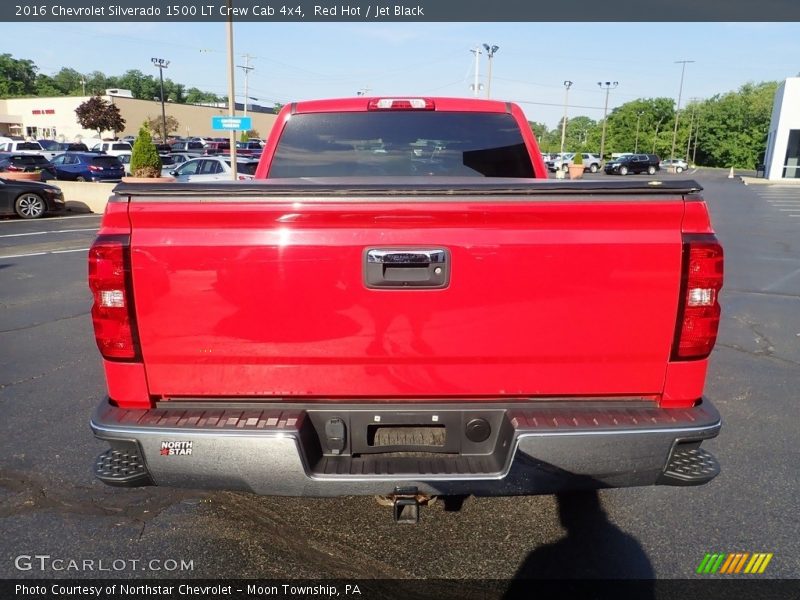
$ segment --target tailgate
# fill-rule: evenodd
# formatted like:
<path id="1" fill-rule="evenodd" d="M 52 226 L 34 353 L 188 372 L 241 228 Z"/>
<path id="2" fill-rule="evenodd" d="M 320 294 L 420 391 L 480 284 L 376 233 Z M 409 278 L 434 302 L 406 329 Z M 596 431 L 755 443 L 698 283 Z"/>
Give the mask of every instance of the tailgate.
<path id="1" fill-rule="evenodd" d="M 448 197 L 444 199 L 396 198 L 215 198 L 159 197 L 130 201 L 133 284 L 139 335 L 150 393 L 166 397 L 253 397 L 426 398 L 660 395 L 674 334 L 680 282 L 682 201 L 681 194 L 653 196 L 623 194 L 603 196 L 573 193 L 525 198 Z M 368 251 L 445 251 L 448 282 L 439 287 L 367 287 Z M 394 277 L 419 281 L 424 265 L 416 265 Z"/>

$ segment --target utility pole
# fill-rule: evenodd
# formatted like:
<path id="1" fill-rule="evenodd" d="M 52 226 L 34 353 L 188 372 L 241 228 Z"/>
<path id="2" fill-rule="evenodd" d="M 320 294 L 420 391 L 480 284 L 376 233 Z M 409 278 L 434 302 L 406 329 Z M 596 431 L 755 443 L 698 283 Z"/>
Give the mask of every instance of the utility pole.
<path id="1" fill-rule="evenodd" d="M 570 87 L 573 85 L 573 81 L 566 80 L 562 83 L 565 87 L 564 115 L 562 122 L 561 142 L 560 147 L 560 156 L 563 165 L 563 159 L 565 144 L 565 136 L 567 120 L 568 102 L 568 95 Z"/>
<path id="2" fill-rule="evenodd" d="M 488 58 L 488 70 L 487 93 L 487 99 L 491 98 L 490 97 L 492 76 L 492 60 L 495 53 L 499 50 L 499 46 L 495 45 L 490 46 L 490 45 L 484 43 L 483 46 L 486 51 Z"/>
<path id="3" fill-rule="evenodd" d="M 226 0 L 228 18 L 226 31 L 227 31 L 228 71 L 228 110 L 230 118 L 235 116 L 235 93 L 234 78 L 235 74 L 234 61 L 234 39 L 232 9 L 232 0 Z M 236 131 L 231 129 L 229 133 L 230 145 L 230 152 L 232 175 L 233 182 L 238 180 L 237 165 L 236 138 Z"/>
<path id="4" fill-rule="evenodd" d="M 682 61 L 675 61 L 675 64 L 682 64 L 681 77 L 680 81 L 679 92 L 675 114 L 675 119 L 670 158 L 675 159 L 675 148 L 676 144 L 679 115 L 683 84 L 686 64 L 696 62 L 692 60 L 684 60 Z"/>
<path id="5" fill-rule="evenodd" d="M 479 78 L 479 57 L 482 52 L 481 51 L 479 46 L 475 46 L 477 48 L 469 50 L 475 54 L 474 82 L 472 87 L 474 96 L 478 97 L 480 89 Z"/>
<path id="6" fill-rule="evenodd" d="M 597 84 L 601 89 L 605 89 L 606 91 L 604 110 L 603 124 L 601 136 L 600 156 L 600 160 L 604 161 L 604 150 L 607 121 L 607 110 L 610 90 L 615 89 L 618 85 L 617 81 L 611 82 L 608 81 L 604 82 L 598 82 Z"/>
<path id="7" fill-rule="evenodd" d="M 82 75 L 80 80 L 79 83 L 81 84 L 82 88 L 82 95 L 85 96 L 86 94 L 86 81 L 84 76 Z"/>
<path id="8" fill-rule="evenodd" d="M 151 58 L 151 62 L 159 69 L 160 77 L 160 90 L 162 114 L 162 143 L 166 143 L 167 136 L 167 132 L 165 110 L 165 103 L 163 81 L 163 69 L 168 68 L 170 61 L 160 58 Z"/>
<path id="9" fill-rule="evenodd" d="M 693 129 L 694 125 L 694 120 L 696 105 L 693 103 L 692 108 L 690 124 L 688 139 L 687 140 L 686 155 L 685 159 L 688 164 L 689 161 L 689 157 L 691 146 Z"/>
<path id="10" fill-rule="evenodd" d="M 664 119 L 664 117 L 662 117 L 658 122 L 656 126 L 656 127 L 653 140 L 653 148 L 652 152 L 655 153 L 656 151 L 656 145 L 659 128 Z"/>
<path id="11" fill-rule="evenodd" d="M 698 123 L 695 128 L 694 141 L 692 157 L 692 164 L 696 165 L 696 160 L 697 142 L 700 126 L 702 113 L 698 113 Z"/>
<path id="12" fill-rule="evenodd" d="M 244 107 L 243 116 L 246 117 L 247 115 L 248 101 L 248 80 L 250 71 L 254 70 L 254 67 L 250 66 L 249 62 L 251 58 L 257 58 L 248 54 L 241 55 L 245 60 L 245 65 L 237 65 L 237 67 L 243 69 L 245 82 L 244 87 Z"/>
<path id="13" fill-rule="evenodd" d="M 644 113 L 644 111 L 638 111 L 637 114 L 637 120 L 635 140 L 635 148 L 634 153 L 637 154 L 638 152 L 638 144 L 639 134 L 640 122 L 641 118 Z"/>

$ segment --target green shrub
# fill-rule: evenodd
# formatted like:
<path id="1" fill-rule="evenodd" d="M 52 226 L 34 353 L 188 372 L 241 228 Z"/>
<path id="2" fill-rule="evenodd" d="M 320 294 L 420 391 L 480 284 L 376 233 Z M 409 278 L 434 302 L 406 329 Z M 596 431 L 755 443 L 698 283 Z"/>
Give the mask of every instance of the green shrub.
<path id="1" fill-rule="evenodd" d="M 130 165 L 131 173 L 134 177 L 142 177 L 151 178 L 160 177 L 162 165 L 158 152 L 154 144 L 149 130 L 145 123 L 143 124 L 133 145 Z"/>
<path id="2" fill-rule="evenodd" d="M 575 165 L 582 165 L 583 163 L 583 159 L 581 151 L 576 151 L 572 159 L 572 163 Z"/>

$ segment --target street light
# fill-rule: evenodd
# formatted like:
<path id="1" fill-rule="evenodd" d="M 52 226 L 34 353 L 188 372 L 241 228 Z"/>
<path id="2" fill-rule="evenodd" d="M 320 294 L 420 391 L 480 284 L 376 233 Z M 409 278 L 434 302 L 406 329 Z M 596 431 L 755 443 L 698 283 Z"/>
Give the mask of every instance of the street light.
<path id="1" fill-rule="evenodd" d="M 606 120 L 609 95 L 611 89 L 615 89 L 618 85 L 617 81 L 611 82 L 607 81 L 605 82 L 598 82 L 597 84 L 601 89 L 605 89 L 606 91 L 604 110 L 603 124 L 601 138 L 600 155 L 600 159 L 602 162 L 604 155 L 604 149 L 606 132 L 607 118 Z"/>
<path id="2" fill-rule="evenodd" d="M 637 114 L 636 137 L 635 135 L 635 147 L 634 154 L 638 153 L 638 146 L 639 130 L 641 117 L 644 113 L 644 111 L 638 111 Z"/>
<path id="3" fill-rule="evenodd" d="M 167 136 L 167 132 L 165 110 L 164 88 L 163 85 L 163 69 L 168 68 L 170 61 L 160 58 L 151 58 L 151 62 L 159 69 L 160 77 L 160 94 L 162 113 L 162 124 L 163 132 L 162 143 L 166 143 Z"/>
<path id="4" fill-rule="evenodd" d="M 563 161 L 565 141 L 565 137 L 567 118 L 568 96 L 569 90 L 573 83 L 572 81 L 566 80 L 562 83 L 565 87 L 564 115 L 562 122 L 561 142 L 560 149 L 561 160 L 563 166 Z"/>
<path id="5" fill-rule="evenodd" d="M 685 68 L 687 63 L 693 63 L 696 61 L 690 60 L 685 60 L 681 61 L 675 61 L 675 64 L 682 64 L 681 78 L 680 81 L 679 92 L 675 114 L 675 119 L 670 158 L 675 159 L 675 150 L 679 118 L 679 115 L 683 84 L 684 80 Z"/>
<path id="6" fill-rule="evenodd" d="M 483 46 L 486 51 L 488 58 L 488 70 L 487 93 L 487 99 L 490 98 L 491 85 L 492 75 L 492 60 L 495 53 L 499 50 L 499 46 L 495 45 L 490 46 L 484 42 Z"/>

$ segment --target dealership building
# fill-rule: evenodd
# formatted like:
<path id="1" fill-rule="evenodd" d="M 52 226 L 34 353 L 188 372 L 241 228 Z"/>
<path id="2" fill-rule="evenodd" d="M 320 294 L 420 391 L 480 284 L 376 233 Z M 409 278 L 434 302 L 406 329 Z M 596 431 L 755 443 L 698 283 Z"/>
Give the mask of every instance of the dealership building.
<path id="1" fill-rule="evenodd" d="M 69 142 L 97 138 L 97 131 L 83 129 L 77 121 L 75 109 L 91 97 L 62 96 L 58 97 L 43 97 L 0 99 L 0 136 L 18 136 L 37 139 L 50 139 Z M 224 137 L 229 133 L 212 130 L 212 117 L 228 115 L 228 109 L 223 105 L 214 106 L 168 103 L 164 104 L 166 115 L 174 117 L 179 123 L 178 131 L 169 132 L 175 135 L 190 137 L 195 136 Z M 150 118 L 162 119 L 161 102 L 133 98 L 127 90 L 106 90 L 106 94 L 100 97 L 117 106 L 125 123 L 125 130 L 114 132 L 103 132 L 103 137 L 136 135 L 143 122 Z M 268 135 L 276 118 L 271 107 L 248 105 L 247 115 L 252 118 L 252 125 L 262 139 Z M 241 117 L 244 106 L 237 104 L 237 115 Z"/>
<path id="2" fill-rule="evenodd" d="M 764 161 L 765 169 L 765 177 L 771 180 L 792 179 L 800 178 L 800 77 L 793 77 L 785 80 L 778 88 L 775 96 Z"/>

